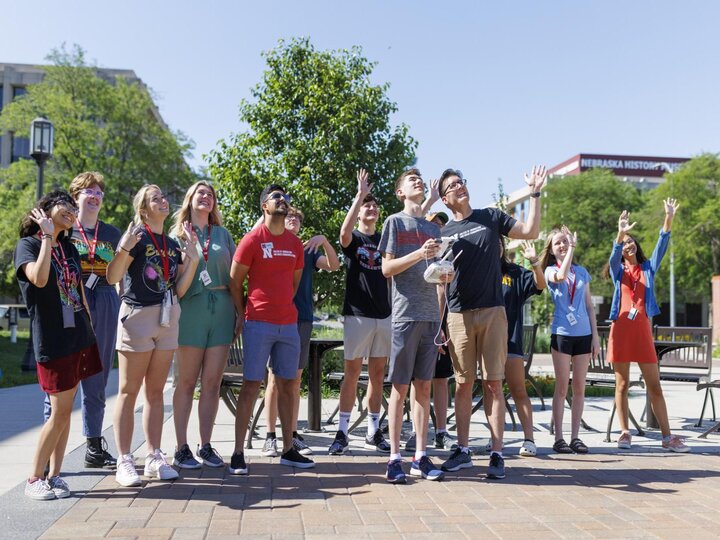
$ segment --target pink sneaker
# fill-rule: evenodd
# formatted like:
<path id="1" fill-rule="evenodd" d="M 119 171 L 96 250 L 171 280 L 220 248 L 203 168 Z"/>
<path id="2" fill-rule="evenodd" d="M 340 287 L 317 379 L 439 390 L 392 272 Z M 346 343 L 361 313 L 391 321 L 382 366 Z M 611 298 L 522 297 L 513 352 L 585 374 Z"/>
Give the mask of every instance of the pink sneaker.
<path id="1" fill-rule="evenodd" d="M 662 443 L 662 447 L 672 452 L 683 453 L 690 452 L 690 447 L 685 444 L 682 439 L 678 436 L 672 436 L 667 440 L 663 439 Z"/>
<path id="2" fill-rule="evenodd" d="M 617 442 L 617 448 L 627 450 L 631 449 L 632 443 L 632 438 L 630 432 L 623 432 L 619 438 Z"/>

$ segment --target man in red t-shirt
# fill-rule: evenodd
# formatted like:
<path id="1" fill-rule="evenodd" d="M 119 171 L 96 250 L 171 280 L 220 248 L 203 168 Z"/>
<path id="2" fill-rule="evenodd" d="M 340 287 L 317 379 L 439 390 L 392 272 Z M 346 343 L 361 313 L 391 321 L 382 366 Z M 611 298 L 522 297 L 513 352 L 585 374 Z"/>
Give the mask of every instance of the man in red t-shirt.
<path id="1" fill-rule="evenodd" d="M 285 229 L 285 217 L 288 212 L 290 198 L 282 186 L 272 184 L 263 190 L 260 199 L 263 216 L 262 223 L 242 238 L 234 255 L 230 275 L 230 289 L 236 306 L 242 313 L 244 281 L 248 278 L 248 298 L 242 327 L 243 345 L 243 383 L 238 399 L 235 427 L 235 448 L 229 468 L 230 474 L 248 475 L 243 449 L 248 424 L 267 365 L 274 372 L 278 395 L 278 411 L 282 426 L 284 451 L 280 464 L 302 468 L 314 468 L 314 462 L 297 451 L 292 444 L 293 421 L 292 414 L 296 391 L 293 382 L 297 375 L 300 351 L 300 340 L 297 328 L 297 312 L 293 299 L 301 278 L 304 261 L 303 244 L 295 235 Z"/>

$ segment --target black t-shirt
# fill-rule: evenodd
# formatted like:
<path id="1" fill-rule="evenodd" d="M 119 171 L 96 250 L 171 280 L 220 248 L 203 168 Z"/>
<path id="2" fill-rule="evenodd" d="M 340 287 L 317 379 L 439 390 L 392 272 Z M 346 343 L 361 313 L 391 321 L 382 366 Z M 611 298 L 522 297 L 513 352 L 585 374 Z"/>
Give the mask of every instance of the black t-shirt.
<path id="1" fill-rule="evenodd" d="M 83 280 L 85 283 L 91 273 L 96 274 L 99 280 L 95 286 L 109 286 L 106 277 L 107 266 L 113 257 L 121 236 L 120 230 L 113 226 L 98 220 L 97 239 L 97 244 L 95 252 L 95 259 L 94 264 L 90 264 L 88 249 L 88 245 L 85 240 L 92 244 L 95 237 L 95 227 L 89 228 L 82 227 L 86 237 L 84 239 L 77 225 L 73 228 L 72 235 L 72 240 L 79 253 L 82 267 Z"/>
<path id="2" fill-rule="evenodd" d="M 346 289 L 343 311 L 343 315 L 357 316 L 378 319 L 384 319 L 390 316 L 391 311 L 388 293 L 387 279 L 383 276 L 381 267 L 382 257 L 377 248 L 381 237 L 380 233 L 366 235 L 354 229 L 351 241 L 348 246 L 342 248 L 347 268 Z"/>
<path id="3" fill-rule="evenodd" d="M 502 277 L 502 293 L 508 321 L 508 354 L 523 355 L 523 345 L 522 341 L 523 333 L 522 308 L 527 299 L 534 295 L 542 293 L 535 285 L 533 272 L 514 264 L 510 264 Z"/>
<path id="4" fill-rule="evenodd" d="M 34 354 L 37 362 L 45 362 L 78 352 L 92 345 L 96 340 L 91 326 L 90 319 L 83 305 L 81 291 L 81 266 L 79 254 L 69 239 L 60 240 L 60 247 L 53 249 L 55 256 L 51 258 L 50 270 L 47 284 L 41 288 L 34 286 L 27 278 L 22 267 L 27 263 L 37 261 L 40 252 L 42 240 L 35 236 L 21 238 L 16 247 L 14 255 L 14 266 L 23 297 L 27 307 L 31 321 Z M 63 305 L 71 306 L 74 312 L 75 328 L 64 328 L 63 319 Z M 65 283 L 66 279 L 62 263 L 63 252 L 68 265 L 69 283 Z"/>
<path id="5" fill-rule="evenodd" d="M 461 250 L 462 252 L 455 265 L 457 271 L 456 278 L 450 283 L 448 301 L 450 311 L 456 313 L 469 310 L 503 305 L 502 293 L 499 285 L 501 281 L 500 258 L 500 238 L 508 234 L 517 221 L 496 208 L 475 209 L 468 218 L 461 221 L 451 221 L 441 230 L 444 237 L 455 236 L 459 239 L 453 244 L 452 249 L 456 257 Z"/>
<path id="6" fill-rule="evenodd" d="M 177 279 L 178 267 L 181 261 L 181 254 L 178 243 L 167 235 L 153 234 L 155 242 L 154 244 L 146 230 L 140 240 L 130 251 L 130 255 L 133 259 L 124 278 L 124 293 L 121 299 L 126 303 L 133 306 L 148 306 L 161 304 L 166 290 L 174 288 Z M 155 244 L 163 251 L 163 238 L 165 239 L 169 260 L 169 279 L 165 282 L 162 258 Z"/>

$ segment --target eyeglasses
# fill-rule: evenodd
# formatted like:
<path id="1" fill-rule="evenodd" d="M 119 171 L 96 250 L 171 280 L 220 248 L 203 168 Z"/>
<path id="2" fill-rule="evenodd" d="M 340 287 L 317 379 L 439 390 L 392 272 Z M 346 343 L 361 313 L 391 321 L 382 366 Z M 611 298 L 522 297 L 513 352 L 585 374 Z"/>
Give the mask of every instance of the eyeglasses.
<path id="1" fill-rule="evenodd" d="M 297 214 L 290 214 L 285 217 L 285 219 L 286 221 L 295 220 L 302 222 L 302 218 Z"/>
<path id="2" fill-rule="evenodd" d="M 96 190 L 89 188 L 85 188 L 79 192 L 87 196 L 93 196 L 99 199 L 103 199 L 104 197 L 104 192 L 101 190 Z"/>
<path id="3" fill-rule="evenodd" d="M 443 194 L 446 194 L 447 192 L 456 190 L 460 188 L 461 187 L 466 186 L 467 182 L 467 180 L 463 178 L 463 179 L 458 180 L 447 185 L 444 190 Z"/>
<path id="4" fill-rule="evenodd" d="M 291 200 L 291 197 L 288 195 L 281 192 L 275 192 L 271 194 L 265 199 L 265 203 L 266 202 L 271 199 L 277 201 L 284 199 L 288 204 Z"/>

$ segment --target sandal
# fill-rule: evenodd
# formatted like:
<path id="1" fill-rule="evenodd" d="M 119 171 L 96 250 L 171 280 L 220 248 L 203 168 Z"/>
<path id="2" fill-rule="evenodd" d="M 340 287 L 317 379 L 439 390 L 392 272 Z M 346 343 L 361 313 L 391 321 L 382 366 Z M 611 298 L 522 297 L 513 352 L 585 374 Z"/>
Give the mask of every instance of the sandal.
<path id="1" fill-rule="evenodd" d="M 567 443 L 564 439 L 560 439 L 554 442 L 553 448 L 554 452 L 561 454 L 569 454 L 573 453 L 573 450 Z"/>
<path id="2" fill-rule="evenodd" d="M 581 454 L 587 454 L 589 450 L 587 446 L 578 438 L 574 438 L 576 439 L 571 440 L 569 447 L 576 453 Z"/>

